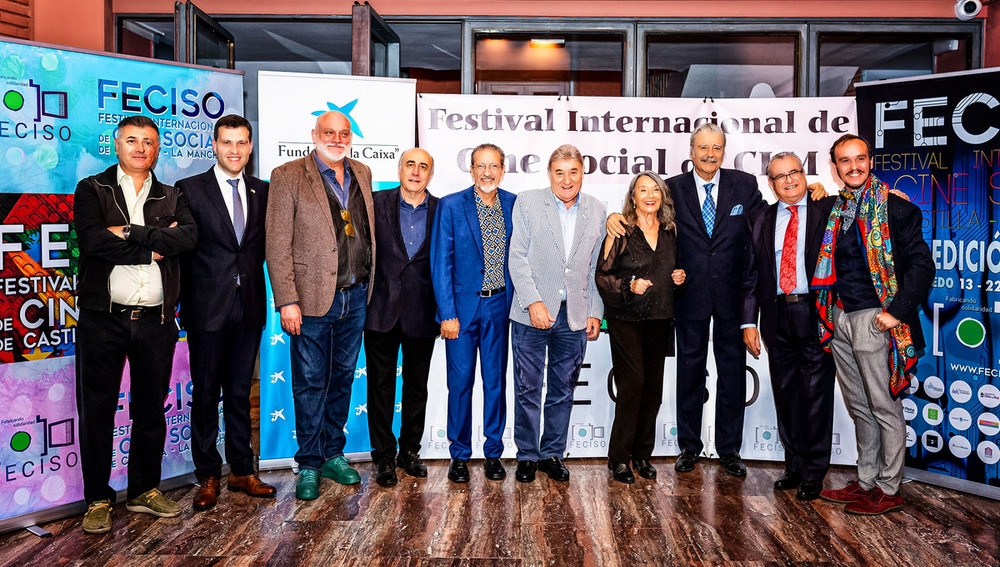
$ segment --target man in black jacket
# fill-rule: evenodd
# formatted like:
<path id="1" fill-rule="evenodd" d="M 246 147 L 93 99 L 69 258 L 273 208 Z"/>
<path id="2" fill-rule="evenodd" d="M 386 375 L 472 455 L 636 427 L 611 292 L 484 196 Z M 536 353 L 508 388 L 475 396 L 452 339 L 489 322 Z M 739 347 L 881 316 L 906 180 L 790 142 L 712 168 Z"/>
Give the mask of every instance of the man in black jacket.
<path id="1" fill-rule="evenodd" d="M 375 235 L 380 255 L 365 324 L 364 344 L 367 363 L 369 433 L 373 448 L 372 457 L 378 468 L 376 482 L 383 487 L 397 484 L 396 465 L 412 476 L 426 477 L 428 471 L 418 455 L 426 411 L 428 374 L 435 340 L 440 326 L 435 320 L 436 304 L 431 283 L 430 262 L 430 238 L 437 198 L 427 193 L 426 188 L 433 175 L 433 158 L 421 148 L 412 148 L 401 155 L 399 165 L 400 187 L 374 193 Z M 398 445 L 392 430 L 395 402 L 397 359 L 402 345 L 402 368 L 401 424 Z"/>
<path id="2" fill-rule="evenodd" d="M 109 486 L 115 413 L 125 360 L 129 359 L 131 382 L 129 409 L 132 423 L 128 468 L 127 510 L 171 518 L 180 514 L 180 506 L 158 492 L 166 427 L 163 415 L 178 332 L 174 317 L 180 290 L 179 255 L 195 249 L 198 231 L 185 198 L 176 188 L 159 183 L 152 171 L 159 153 L 159 132 L 155 123 L 146 116 L 130 116 L 119 122 L 114 144 L 119 162 L 102 173 L 80 180 L 74 196 L 74 217 L 79 244 L 78 331 L 76 365 L 81 464 L 88 509 L 82 525 L 85 533 L 107 533 L 111 526 L 111 508 L 117 492 Z"/>
<path id="3" fill-rule="evenodd" d="M 177 186 L 188 199 L 199 230 L 198 249 L 182 259 L 182 282 L 181 321 L 187 333 L 192 376 L 191 441 L 192 456 L 200 488 L 193 500 L 194 510 L 207 510 L 216 504 L 220 486 L 222 459 L 216 446 L 219 432 L 219 396 L 223 396 L 226 460 L 230 466 L 227 489 L 258 497 L 275 497 L 276 489 L 260 480 L 254 472 L 254 454 L 251 447 L 250 390 L 265 317 L 265 285 L 264 281 L 265 223 L 268 183 L 244 173 L 253 149 L 251 124 L 242 116 L 232 114 L 220 118 L 215 124 L 213 142 L 217 163 L 206 172 L 178 181 Z"/>

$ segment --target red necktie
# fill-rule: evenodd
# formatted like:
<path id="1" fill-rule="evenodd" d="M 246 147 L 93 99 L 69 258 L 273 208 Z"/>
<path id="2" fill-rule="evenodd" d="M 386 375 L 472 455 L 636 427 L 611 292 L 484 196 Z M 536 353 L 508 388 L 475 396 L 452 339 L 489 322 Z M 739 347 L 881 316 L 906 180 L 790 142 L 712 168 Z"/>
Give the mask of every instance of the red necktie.
<path id="1" fill-rule="evenodd" d="M 779 277 L 779 287 L 786 294 L 790 294 L 796 286 L 796 252 L 798 225 L 797 205 L 787 207 L 791 215 L 787 225 L 784 237 Z"/>

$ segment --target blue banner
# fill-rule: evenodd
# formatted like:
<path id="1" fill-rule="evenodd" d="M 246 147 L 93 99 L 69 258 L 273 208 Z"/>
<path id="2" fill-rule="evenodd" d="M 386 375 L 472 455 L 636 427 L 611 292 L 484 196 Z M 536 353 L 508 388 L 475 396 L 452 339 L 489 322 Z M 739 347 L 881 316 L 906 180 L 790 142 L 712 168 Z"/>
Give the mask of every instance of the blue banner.
<path id="1" fill-rule="evenodd" d="M 1000 335 L 993 332 L 1000 323 L 1000 231 L 996 224 L 1000 218 L 1000 70 L 986 70 L 864 84 L 857 87 L 859 127 L 862 136 L 873 143 L 873 173 L 891 187 L 905 192 L 923 211 L 923 233 L 930 245 L 936 269 L 935 281 L 922 313 L 927 350 L 918 362 L 917 377 L 902 404 L 907 422 L 907 476 L 1000 498 L 1000 451 L 998 447 L 1000 391 Z"/>

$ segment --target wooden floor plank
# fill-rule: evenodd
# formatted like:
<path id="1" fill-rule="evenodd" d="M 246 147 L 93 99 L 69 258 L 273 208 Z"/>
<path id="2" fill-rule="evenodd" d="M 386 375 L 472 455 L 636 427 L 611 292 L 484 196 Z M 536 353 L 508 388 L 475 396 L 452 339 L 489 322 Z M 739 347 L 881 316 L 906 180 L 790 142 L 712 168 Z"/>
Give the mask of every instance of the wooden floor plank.
<path id="1" fill-rule="evenodd" d="M 602 459 L 570 460 L 571 482 L 558 484 L 540 473 L 536 482 L 524 485 L 513 480 L 513 462 L 507 462 L 509 477 L 501 482 L 485 480 L 480 461 L 471 463 L 471 482 L 460 486 L 447 481 L 447 461 L 429 461 L 429 478 L 416 479 L 399 472 L 399 485 L 385 490 L 374 483 L 374 465 L 358 462 L 362 484 L 343 487 L 323 478 L 320 499 L 304 503 L 294 498 L 295 476 L 289 471 L 266 471 L 261 478 L 279 487 L 276 499 L 256 499 L 223 490 L 217 507 L 201 513 L 191 510 L 195 487 L 172 490 L 168 496 L 180 500 L 185 510 L 179 518 L 161 519 L 127 512 L 121 503 L 114 508 L 114 531 L 101 537 L 82 534 L 80 516 L 43 524 L 55 537 L 43 540 L 23 531 L 0 535 L 0 565 L 145 565 L 168 566 L 321 565 L 423 567 L 465 566 L 614 567 L 640 565 L 898 565 L 947 566 L 1000 564 L 1000 503 L 912 481 L 902 487 L 906 507 L 900 512 L 872 518 L 847 516 L 841 506 L 821 501 L 799 502 L 792 492 L 775 492 L 771 485 L 782 469 L 779 463 L 749 463 L 749 476 L 742 480 L 727 476 L 715 461 L 702 461 L 694 472 L 680 476 L 672 470 L 673 459 L 655 459 L 658 480 L 639 479 L 631 487 L 613 481 Z M 854 477 L 851 467 L 835 467 L 825 481 L 827 486 L 841 487 Z"/>

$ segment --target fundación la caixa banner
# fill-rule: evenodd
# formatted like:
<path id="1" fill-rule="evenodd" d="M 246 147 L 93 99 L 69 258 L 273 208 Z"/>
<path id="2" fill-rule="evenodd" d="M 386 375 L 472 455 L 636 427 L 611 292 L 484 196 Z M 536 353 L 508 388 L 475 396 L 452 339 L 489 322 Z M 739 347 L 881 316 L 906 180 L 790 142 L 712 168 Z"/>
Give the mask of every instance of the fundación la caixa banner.
<path id="1" fill-rule="evenodd" d="M 57 516 L 61 505 L 68 511 L 83 498 L 78 447 L 74 365 L 78 252 L 73 222 L 73 193 L 79 179 L 100 172 L 116 162 L 113 139 L 117 123 L 125 116 L 143 114 L 157 122 L 161 133 L 161 152 L 154 174 L 167 184 L 205 170 L 215 162 L 211 144 L 214 120 L 225 113 L 242 111 L 242 75 L 49 47 L 31 43 L 0 41 L 0 248 L 0 532 Z M 164 479 L 193 471 L 189 452 L 191 387 L 186 342 L 180 341 L 176 350 L 170 392 L 163 411 L 168 424 L 163 467 Z M 128 378 L 124 379 L 115 424 L 112 487 L 124 488 L 130 433 Z"/>
<path id="2" fill-rule="evenodd" d="M 802 158 L 810 182 L 820 181 L 830 192 L 839 189 L 829 167 L 828 148 L 841 134 L 857 132 L 853 98 L 701 99 L 482 96 L 421 94 L 418 101 L 419 143 L 435 157 L 435 175 L 428 189 L 438 197 L 464 189 L 472 184 L 469 168 L 471 149 L 487 141 L 498 145 L 506 152 L 506 173 L 501 187 L 514 192 L 548 186 L 547 161 L 552 151 L 561 144 L 574 143 L 583 153 L 585 174 L 582 190 L 604 202 L 608 211 L 620 211 L 630 178 L 642 170 L 652 170 L 665 178 L 692 171 L 689 147 L 690 133 L 704 121 L 717 122 L 728 134 L 723 166 L 755 174 L 766 201 L 776 201 L 767 184 L 765 168 L 772 154 L 791 150 Z M 614 410 L 614 388 L 608 336 L 604 333 L 588 344 L 584 364 L 576 390 L 567 449 L 569 457 L 605 457 Z M 766 354 L 758 360 L 747 357 L 747 404 L 742 455 L 748 459 L 783 460 L 784 454 L 777 432 Z M 446 431 L 446 370 L 444 346 L 439 340 L 432 362 L 423 455 L 432 458 L 448 458 Z M 676 455 L 675 360 L 671 357 L 666 363 L 664 397 L 658 419 L 655 455 Z M 833 447 L 835 463 L 854 464 L 857 456 L 853 426 L 837 390 Z M 710 350 L 708 369 L 709 396 L 705 406 L 702 435 L 708 455 L 714 455 L 715 364 Z M 505 456 L 514 457 L 512 364 L 508 364 L 506 445 Z M 481 390 L 477 380 L 473 405 L 473 454 L 482 455 Z"/>
<path id="3" fill-rule="evenodd" d="M 268 179 L 275 167 L 306 156 L 314 149 L 311 132 L 319 115 L 331 110 L 342 112 L 351 121 L 352 139 L 351 158 L 361 161 L 371 169 L 373 190 L 398 187 L 398 160 L 401 154 L 414 145 L 416 80 L 258 71 L 259 141 L 256 150 L 261 178 Z M 277 468 L 290 466 L 298 448 L 295 433 L 295 417 L 292 393 L 289 335 L 282 329 L 268 280 L 267 284 L 268 312 L 260 352 L 260 467 Z M 368 435 L 366 361 L 362 347 L 355 373 L 351 398 L 351 409 L 345 427 L 347 438 L 345 454 L 367 456 L 371 448 Z M 393 427 L 398 434 L 400 409 L 398 403 Z M 397 401 L 401 383 L 397 379 Z"/>
<path id="4" fill-rule="evenodd" d="M 1000 499 L 1000 409 L 1000 224 L 1000 69 L 984 70 L 860 84 L 856 90 L 860 133 L 873 144 L 873 173 L 890 186 L 904 192 L 923 210 L 923 233 L 930 246 L 936 270 L 933 288 L 921 311 L 928 349 L 919 360 L 916 376 L 903 403 L 907 426 L 906 476 Z"/>

